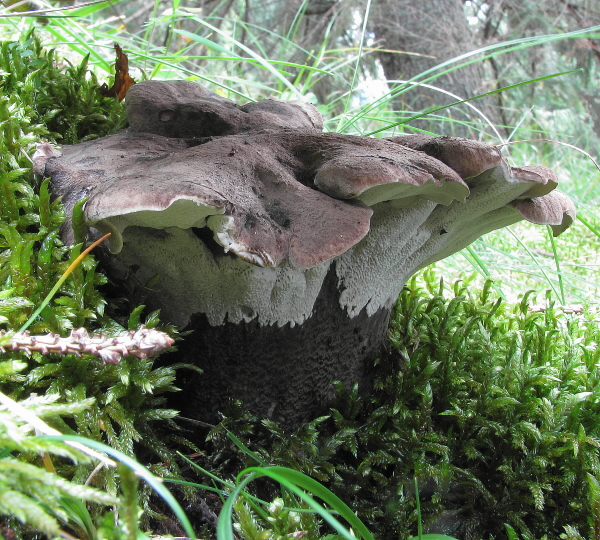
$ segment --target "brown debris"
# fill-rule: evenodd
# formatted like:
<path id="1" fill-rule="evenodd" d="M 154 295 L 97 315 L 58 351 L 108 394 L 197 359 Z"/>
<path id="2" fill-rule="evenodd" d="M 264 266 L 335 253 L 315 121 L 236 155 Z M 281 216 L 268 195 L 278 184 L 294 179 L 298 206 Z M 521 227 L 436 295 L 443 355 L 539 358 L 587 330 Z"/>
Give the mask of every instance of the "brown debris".
<path id="1" fill-rule="evenodd" d="M 20 351 L 30 354 L 35 351 L 45 354 L 57 354 L 61 355 L 72 354 L 79 356 L 87 354 L 99 357 L 106 364 L 118 364 L 123 357 L 132 356 L 142 359 L 154 357 L 168 349 L 174 344 L 174 340 L 166 333 L 153 329 L 149 329 L 142 325 L 135 331 L 130 331 L 111 338 L 105 334 L 95 334 L 91 337 L 85 328 L 73 329 L 68 337 L 62 338 L 57 334 L 51 333 L 44 335 L 31 335 L 27 332 L 22 332 L 9 335 L 11 343 L 0 347 L 3 353 L 7 350 Z M 4 338 L 8 334 L 2 330 L 0 337 Z"/>
<path id="2" fill-rule="evenodd" d="M 113 85 L 108 89 L 108 84 L 104 83 L 98 88 L 98 92 L 103 96 L 108 97 L 116 97 L 120 102 L 124 99 L 129 89 L 135 84 L 135 80 L 129 75 L 129 69 L 128 58 L 119 45 L 115 42 L 114 47 L 116 53 L 115 70 L 115 77 Z"/>

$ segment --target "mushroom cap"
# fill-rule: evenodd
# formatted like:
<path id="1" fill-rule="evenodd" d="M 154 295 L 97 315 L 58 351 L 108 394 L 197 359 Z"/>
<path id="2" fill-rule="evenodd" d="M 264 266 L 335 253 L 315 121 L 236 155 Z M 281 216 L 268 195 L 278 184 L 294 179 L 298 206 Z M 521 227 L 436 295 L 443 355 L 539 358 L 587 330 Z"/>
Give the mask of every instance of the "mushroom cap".
<path id="1" fill-rule="evenodd" d="M 515 208 L 523 218 L 532 223 L 549 225 L 553 232 L 553 236 L 557 236 L 566 230 L 574 221 L 576 214 L 576 209 L 574 203 L 564 194 L 558 191 L 554 191 L 543 196 L 519 201 L 514 203 Z"/>
<path id="2" fill-rule="evenodd" d="M 416 199 L 424 198 L 445 205 L 465 198 L 469 192 L 468 186 L 456 172 L 441 162 L 428 156 L 424 153 L 379 139 L 372 139 L 347 136 L 336 136 L 329 134 L 330 144 L 321 145 L 318 166 L 314 178 L 314 187 L 334 198 L 358 200 L 370 206 L 386 200 L 407 199 L 407 204 Z"/>
<path id="3" fill-rule="evenodd" d="M 64 148 L 62 157 L 49 160 L 45 172 L 52 177 L 55 191 L 62 194 L 66 204 L 73 204 L 83 196 L 90 196 L 84 207 L 87 223 L 102 232 L 111 232 L 110 249 L 115 254 L 122 249 L 124 232 L 128 227 L 200 229 L 208 227 L 225 252 L 229 251 L 257 266 L 279 266 L 286 261 L 298 268 L 309 268 L 342 253 L 366 235 L 372 210 L 359 202 L 336 200 L 297 181 L 288 167 L 278 160 L 293 161 L 295 157 L 281 147 L 277 153 L 262 151 L 264 139 L 254 141 L 252 137 L 230 136 L 225 145 L 222 138 L 189 148 L 182 140 L 125 131 L 103 139 Z"/>
<path id="4" fill-rule="evenodd" d="M 187 139 L 162 137 L 158 135 L 125 131 L 108 137 L 65 148 L 61 157 L 50 159 L 45 172 L 52 177 L 55 192 L 61 194 L 68 209 L 84 196 L 88 196 L 85 213 L 88 224 L 102 232 L 112 232 L 109 244 L 112 253 L 121 252 L 123 232 L 129 227 L 166 228 L 209 228 L 218 245 L 257 266 L 279 266 L 286 261 L 298 268 L 310 268 L 344 253 L 368 233 L 372 205 L 384 200 L 402 199 L 407 206 L 419 198 L 445 204 L 464 199 L 469 193 L 467 185 L 452 169 L 423 153 L 385 141 L 332 134 L 283 131 L 276 135 L 266 132 L 205 140 L 191 146 Z"/>
<path id="5" fill-rule="evenodd" d="M 503 157 L 497 148 L 478 141 L 449 136 L 439 137 L 421 134 L 392 137 L 386 140 L 423 152 L 447 165 L 456 172 L 459 176 L 467 181 L 500 164 Z"/>
<path id="6" fill-rule="evenodd" d="M 131 131 L 151 133 L 168 137 L 191 138 L 228 135 L 259 130 L 268 130 L 289 128 L 316 131 L 321 131 L 323 127 L 322 119 L 316 108 L 310 104 L 297 101 L 285 101 L 271 98 L 241 106 L 191 81 L 143 81 L 129 89 L 126 98 L 126 109 Z"/>
<path id="7" fill-rule="evenodd" d="M 34 158 L 37 170 L 52 177 L 52 190 L 62 197 L 68 214 L 78 200 L 88 196 L 84 211 L 89 226 L 101 232 L 112 232 L 109 247 L 121 267 L 138 266 L 141 283 L 158 273 L 164 276 L 163 292 L 157 292 L 159 306 L 171 306 L 168 318 L 183 327 L 194 312 L 206 313 L 212 325 L 258 318 L 261 324 L 296 324 L 307 320 L 329 267 L 335 268 L 340 290 L 340 304 L 352 318 L 366 309 L 368 316 L 393 303 L 406 279 L 419 268 L 458 251 L 483 234 L 523 219 L 552 226 L 557 235 L 570 225 L 576 213 L 570 200 L 554 191 L 558 181 L 550 169 L 535 166 L 511 168 L 495 147 L 464 139 L 418 135 L 379 139 L 320 132 L 322 124 L 315 107 L 269 99 L 241 107 L 189 81 L 144 82 L 128 90 L 127 107 L 131 130 L 62 149 L 62 155 L 43 144 Z M 67 222 L 65 241 L 74 239 Z"/>

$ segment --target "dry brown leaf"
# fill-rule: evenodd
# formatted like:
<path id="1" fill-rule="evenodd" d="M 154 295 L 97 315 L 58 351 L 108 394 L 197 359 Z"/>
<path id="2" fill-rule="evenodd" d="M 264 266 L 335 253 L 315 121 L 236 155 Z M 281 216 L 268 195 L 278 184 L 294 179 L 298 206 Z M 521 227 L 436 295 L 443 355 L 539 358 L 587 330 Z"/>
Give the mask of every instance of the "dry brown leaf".
<path id="1" fill-rule="evenodd" d="M 128 64 L 128 58 L 119 45 L 115 42 L 114 46 L 116 54 L 115 69 L 115 77 L 114 84 L 109 89 L 105 82 L 99 89 L 100 94 L 106 97 L 117 97 L 119 101 L 122 101 L 125 97 L 127 91 L 135 82 L 133 78 L 129 75 Z"/>

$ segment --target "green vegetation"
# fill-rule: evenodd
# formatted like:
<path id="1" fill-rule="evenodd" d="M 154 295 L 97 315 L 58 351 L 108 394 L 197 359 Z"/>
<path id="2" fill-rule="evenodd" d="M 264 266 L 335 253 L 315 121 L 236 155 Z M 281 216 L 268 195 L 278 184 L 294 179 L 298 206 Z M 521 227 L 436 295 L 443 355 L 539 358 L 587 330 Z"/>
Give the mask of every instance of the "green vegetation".
<path id="1" fill-rule="evenodd" d="M 118 504 L 118 498 L 100 490 L 67 480 L 51 471 L 44 470 L 30 462 L 35 453 L 44 455 L 47 463 L 50 455 L 70 458 L 73 463 L 79 464 L 92 461 L 89 457 L 77 450 L 64 444 L 51 441 L 46 441 L 31 434 L 31 426 L 18 415 L 14 406 L 0 412 L 0 443 L 3 449 L 0 458 L 0 468 L 2 472 L 0 483 L 0 512 L 10 515 L 51 536 L 57 536 L 60 530 L 59 521 L 69 523 L 70 517 L 68 507 L 74 503 L 85 509 L 84 501 L 91 501 L 106 505 Z M 35 396 L 21 403 L 21 407 L 34 414 L 37 418 L 59 416 L 67 417 L 79 414 L 89 408 L 91 400 L 58 404 L 59 395 L 50 395 L 43 398 Z M 23 363 L 5 361 L 0 364 L 3 380 L 13 377 L 27 366 Z M 2 402 L 5 406 L 7 401 L 3 398 Z"/>
<path id="2" fill-rule="evenodd" d="M 338 388 L 338 401 L 330 413 L 287 435 L 275 424 L 250 417 L 234 402 L 193 460 L 180 457 L 191 447 L 165 404 L 179 366 L 157 367 L 149 360 L 128 359 L 115 366 L 102 366 L 95 358 L 4 352 L 0 358 L 0 390 L 67 438 L 87 437 L 90 447 L 105 441 L 130 467 L 97 467 L 98 461 L 61 439 L 36 435 L 31 419 L 21 417 L 3 401 L 0 418 L 0 531 L 13 530 L 19 539 L 61 535 L 64 530 L 79 538 L 141 538 L 151 519 L 169 521 L 162 509 L 150 504 L 150 493 L 130 471 L 157 485 L 153 477 L 127 458 L 135 457 L 156 475 L 166 477 L 191 506 L 208 493 L 223 496 L 224 510 L 219 521 L 220 538 L 271 539 L 298 537 L 317 539 L 354 536 L 404 539 L 434 530 L 469 540 L 496 538 L 523 539 L 600 538 L 600 399 L 597 252 L 600 224 L 597 208 L 598 170 L 577 151 L 548 143 L 520 143 L 509 148 L 513 161 L 545 163 L 573 180 L 563 187 L 579 203 L 582 220 L 558 241 L 523 224 L 488 236 L 464 252 L 415 277 L 401 293 L 391 322 L 388 347 L 375 366 L 374 393 Z M 201 79 L 226 96 L 254 99 L 270 96 L 311 99 L 319 105 L 329 129 L 366 134 L 386 126 L 386 136 L 408 128 L 397 123 L 405 118 L 390 109 L 391 99 L 409 88 L 401 86 L 377 100 L 366 98 L 359 86 L 364 50 L 326 41 L 303 64 L 290 61 L 300 48 L 293 41 L 303 13 L 286 36 L 275 36 L 277 50 L 263 48 L 261 29 L 229 19 L 195 16 L 174 3 L 172 13 L 160 13 L 159 2 L 143 34 L 132 36 L 104 23 L 103 4 L 79 8 L 71 19 L 47 13 L 44 25 L 32 18 L 0 18 L 0 29 L 15 38 L 0 42 L 0 322 L 7 331 L 19 330 L 84 246 L 63 246 L 58 234 L 63 217 L 60 202 L 50 199 L 47 183 L 34 179 L 29 157 L 39 139 L 69 144 L 117 131 L 125 125 L 122 103 L 99 96 L 95 88 L 108 77 L 113 61 L 112 43 L 116 38 L 140 72 L 136 77 Z M 30 328 L 34 333 L 65 332 L 80 326 L 113 334 L 139 326 L 144 308 L 127 290 L 115 298 L 92 255 L 86 257 Z M 549 35 L 495 46 L 477 54 L 501 55 L 559 39 Z M 550 138 L 541 113 L 534 123 L 522 122 L 511 139 Z M 421 76 L 420 83 L 456 67 L 470 56 Z M 316 97 L 325 83 L 336 89 L 325 104 Z M 156 34 L 166 35 L 167 48 L 151 44 Z M 144 315 L 147 326 L 159 325 L 158 313 Z M 576 39 L 598 30 L 560 35 L 560 39 Z M 494 133 L 486 123 L 474 118 L 476 129 Z M 120 521 L 115 522 L 107 505 L 118 505 Z M 304 488 L 330 509 L 316 508 Z M 510 81 L 523 96 L 529 86 Z M 213 534 L 199 522 L 195 533 Z"/>
<path id="3" fill-rule="evenodd" d="M 2 120 L 0 124 L 0 180 L 2 215 L 0 250 L 2 286 L 0 311 L 1 321 L 8 330 L 17 331 L 50 291 L 61 275 L 82 250 L 82 243 L 66 248 L 59 239 L 59 227 L 64 219 L 59 201 L 51 201 L 47 181 L 38 184 L 32 176 L 30 157 L 38 140 L 51 138 L 79 141 L 95 133 L 105 133 L 119 128 L 122 122 L 122 106 L 96 96 L 96 80 L 89 76 L 85 59 L 76 69 L 70 66 L 59 72 L 53 52 L 46 52 L 35 37 L 29 36 L 18 42 L 1 42 L 0 47 L 0 77 Z M 38 407 L 51 425 L 62 433 L 83 435 L 94 440 L 104 440 L 127 456 L 134 456 L 134 445 L 138 444 L 152 456 L 148 461 L 171 462 L 172 466 L 162 467 L 170 474 L 179 474 L 166 438 L 158 439 L 154 424 L 170 422 L 177 412 L 166 408 L 164 393 L 174 390 L 175 367 L 155 368 L 151 360 L 129 359 L 115 366 L 102 366 L 95 358 L 30 354 L 7 353 L 2 354 L 1 390 L 15 399 L 24 400 L 35 394 L 46 396 Z M 83 326 L 90 329 L 115 334 L 140 324 L 141 306 L 120 322 L 104 314 L 105 302 L 98 289 L 107 279 L 96 271 L 97 262 L 88 255 L 64 283 L 49 305 L 29 329 L 34 333 L 61 332 Z M 36 456 L 30 452 L 36 445 L 8 445 L 3 442 L 5 464 L 15 464 L 10 451 L 20 452 L 25 472 L 13 479 L 27 496 L 40 503 L 53 483 L 46 482 L 41 491 L 29 485 Z M 67 480 L 55 481 L 60 488 L 49 500 L 50 514 L 55 513 L 62 494 L 75 491 L 70 482 L 83 485 L 97 465 L 92 460 L 79 458 L 56 467 Z M 93 473 L 93 485 L 104 490 L 104 501 L 113 500 L 117 493 L 117 477 L 112 470 L 105 468 Z M 13 515 L 47 532 L 56 525 L 49 520 L 40 521 L 34 502 Z M 145 323 L 151 327 L 158 323 L 157 314 L 149 314 Z M 80 499 L 93 496 L 82 487 Z M 39 445 L 41 453 L 55 447 Z M 16 509 L 20 507 L 15 499 L 8 508 Z M 10 434 L 14 429 L 8 424 L 5 431 Z M 28 429 L 18 427 L 25 437 Z"/>
<path id="4" fill-rule="evenodd" d="M 6 515 L 5 531 L 14 519 L 52 537 L 70 538 L 63 528 L 75 532 L 78 537 L 93 540 L 115 540 L 133 538 L 149 538 L 139 530 L 140 509 L 138 505 L 138 477 L 144 479 L 170 506 L 192 539 L 192 528 L 181 508 L 157 478 L 143 466 L 114 448 L 82 437 L 60 435 L 43 421 L 42 417 L 72 416 L 89 409 L 94 400 L 58 404 L 59 395 L 48 395 L 42 398 L 35 396 L 19 404 L 1 393 L 0 402 L 7 409 L 0 414 L 0 442 L 2 449 L 0 464 L 2 475 L 0 482 L 0 511 Z M 114 496 L 85 484 L 67 480 L 56 472 L 53 458 L 69 458 L 75 465 L 98 460 L 102 466 L 115 468 L 120 482 L 120 496 Z M 24 368 L 25 364 L 2 362 L 0 368 L 7 378 Z M 111 505 L 112 509 L 94 519 L 85 503 L 93 503 L 94 508 Z M 41 457 L 45 470 L 29 461 L 37 454 Z M 119 463 L 107 458 L 105 454 L 115 457 Z M 94 472 L 87 480 L 93 480 Z M 34 427 L 37 433 L 30 434 Z"/>
<path id="5" fill-rule="evenodd" d="M 241 439 L 263 463 L 290 466 L 324 482 L 364 520 L 376 537 L 385 538 L 393 531 L 401 538 L 414 533 L 416 507 L 413 477 L 419 482 L 425 526 L 442 518 L 450 534 L 463 538 L 496 538 L 506 523 L 523 538 L 559 538 L 567 526 L 588 538 L 590 521 L 599 519 L 593 487 L 588 487 L 588 474 L 599 474 L 600 392 L 597 316 L 592 313 L 567 315 L 548 302 L 542 312 L 530 312 L 532 297 L 528 294 L 514 306 L 495 298 L 489 281 L 482 291 L 473 292 L 469 283 L 458 282 L 452 287 L 443 286 L 433 270 L 422 275 L 422 285 L 415 277 L 399 296 L 390 330 L 390 350 L 376 366 L 375 392 L 368 398 L 339 388 L 338 404 L 331 412 L 331 418 L 320 418 L 290 437 L 271 424 L 233 415 L 212 432 L 212 442 L 220 449 L 228 445 L 225 427 Z M 242 464 L 252 460 L 251 453 L 238 456 Z M 222 460 L 222 450 L 214 453 Z"/>

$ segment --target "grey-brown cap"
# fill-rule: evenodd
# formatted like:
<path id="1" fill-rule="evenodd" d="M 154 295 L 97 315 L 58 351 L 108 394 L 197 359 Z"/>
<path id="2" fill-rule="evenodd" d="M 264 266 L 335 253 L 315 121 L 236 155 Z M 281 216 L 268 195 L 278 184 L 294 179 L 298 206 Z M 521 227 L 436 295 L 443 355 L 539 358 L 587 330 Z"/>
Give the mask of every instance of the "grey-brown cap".
<path id="1" fill-rule="evenodd" d="M 229 135 L 259 130 L 300 129 L 320 132 L 323 127 L 322 119 L 316 108 L 308 103 L 297 101 L 285 101 L 272 98 L 250 103 L 241 106 L 191 81 L 145 81 L 137 84 L 128 90 L 126 98 L 126 109 L 131 131 L 152 133 L 169 137 L 192 138 Z"/>
<path id="2" fill-rule="evenodd" d="M 176 272 L 168 281 L 169 295 L 178 297 L 177 320 L 185 322 L 191 313 L 211 309 L 211 323 L 260 317 L 267 324 L 299 323 L 309 317 L 320 283 L 330 266 L 335 268 L 341 292 L 339 303 L 353 316 L 365 308 L 371 313 L 393 301 L 407 277 L 423 266 L 458 251 L 483 234 L 523 219 L 552 226 L 556 234 L 571 225 L 575 209 L 566 196 L 556 194 L 557 179 L 552 171 L 541 166 L 511 167 L 496 147 L 459 138 L 418 135 L 379 139 L 321 132 L 321 121 L 315 107 L 269 99 L 240 106 L 189 81 L 148 81 L 134 86 L 127 94 L 127 110 L 131 126 L 128 131 L 62 149 L 62 155 L 42 144 L 34 160 L 38 171 L 52 177 L 52 190 L 63 198 L 68 214 L 78 200 L 88 196 L 84 211 L 89 226 L 102 232 L 111 232 L 110 249 L 116 255 L 129 243 L 128 253 L 121 256 L 122 265 L 142 266 L 145 280 L 153 272 L 169 275 L 160 264 Z M 195 285 L 195 300 L 190 295 L 183 269 L 190 265 L 194 283 L 204 280 L 207 285 Z M 216 289 L 226 296 L 227 300 L 212 299 Z M 227 290 L 233 274 L 241 283 Z M 69 242 L 73 238 L 67 222 L 64 238 Z M 297 301 L 300 308 L 288 308 Z M 262 280 L 260 284 L 242 280 Z M 145 264 L 134 262 L 140 256 Z"/>

